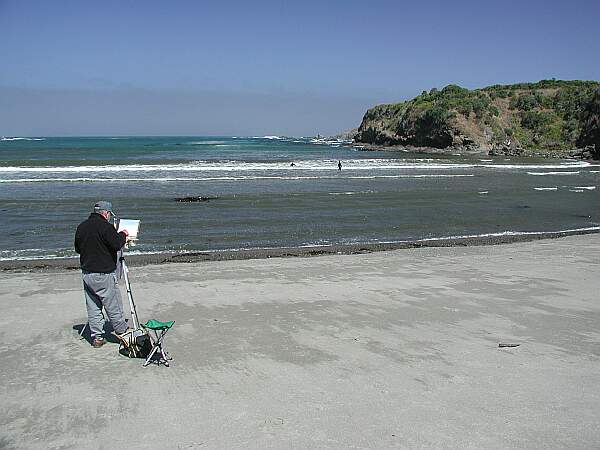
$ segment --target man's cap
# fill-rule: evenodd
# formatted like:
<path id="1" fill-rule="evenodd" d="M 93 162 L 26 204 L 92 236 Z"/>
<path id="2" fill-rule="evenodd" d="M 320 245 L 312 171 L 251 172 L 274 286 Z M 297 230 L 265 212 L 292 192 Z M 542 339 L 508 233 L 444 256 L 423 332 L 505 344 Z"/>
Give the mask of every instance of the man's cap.
<path id="1" fill-rule="evenodd" d="M 94 208 L 94 212 L 107 211 L 111 213 L 112 214 L 114 214 L 112 210 L 112 205 L 110 202 L 106 201 L 99 201 L 95 203 Z"/>

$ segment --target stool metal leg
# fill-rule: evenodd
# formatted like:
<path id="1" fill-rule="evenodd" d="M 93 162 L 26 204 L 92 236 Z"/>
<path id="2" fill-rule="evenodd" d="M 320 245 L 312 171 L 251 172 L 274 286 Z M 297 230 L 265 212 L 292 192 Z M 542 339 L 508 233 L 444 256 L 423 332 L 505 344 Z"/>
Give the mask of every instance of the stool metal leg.
<path id="1" fill-rule="evenodd" d="M 158 366 L 162 362 L 165 366 L 169 367 L 169 361 L 174 359 L 163 349 L 163 341 L 165 336 L 169 329 L 165 330 L 162 330 L 160 334 L 154 329 L 154 338 L 149 332 L 149 335 L 153 342 L 153 347 L 151 352 L 147 358 L 143 366 L 144 367 L 150 364 L 154 355 L 158 352 L 160 356 L 158 362 Z"/>
<path id="2" fill-rule="evenodd" d="M 163 359 L 163 363 L 168 367 L 169 367 L 169 360 L 165 354 L 165 353 L 161 345 L 160 351 Z"/>
<path id="3" fill-rule="evenodd" d="M 143 365 L 143 367 L 145 367 L 151 363 L 152 358 L 158 349 L 159 348 L 155 346 L 152 350 L 148 357 Z"/>

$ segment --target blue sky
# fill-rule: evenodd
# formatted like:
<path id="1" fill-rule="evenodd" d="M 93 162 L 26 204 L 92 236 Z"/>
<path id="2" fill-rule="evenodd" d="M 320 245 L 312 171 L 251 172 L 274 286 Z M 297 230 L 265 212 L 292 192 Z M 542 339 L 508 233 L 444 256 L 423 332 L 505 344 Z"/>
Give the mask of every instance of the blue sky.
<path id="1" fill-rule="evenodd" d="M 600 1 L 414 1 L 218 1 L 53 1 L 0 0 L 0 135 L 227 134 L 327 134 L 358 126 L 366 108 L 378 103 L 404 100 L 431 88 L 453 83 L 472 88 L 495 84 L 551 78 L 600 80 L 600 61 L 597 50 L 600 39 Z"/>

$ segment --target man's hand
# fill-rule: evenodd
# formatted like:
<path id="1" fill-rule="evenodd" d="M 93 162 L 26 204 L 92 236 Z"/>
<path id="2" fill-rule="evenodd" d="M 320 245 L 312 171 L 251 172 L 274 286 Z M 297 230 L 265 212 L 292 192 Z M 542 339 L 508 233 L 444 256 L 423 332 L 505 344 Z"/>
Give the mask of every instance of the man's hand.
<path id="1" fill-rule="evenodd" d="M 127 230 L 125 229 L 119 232 L 123 234 L 124 234 L 126 239 L 128 238 L 129 234 Z"/>

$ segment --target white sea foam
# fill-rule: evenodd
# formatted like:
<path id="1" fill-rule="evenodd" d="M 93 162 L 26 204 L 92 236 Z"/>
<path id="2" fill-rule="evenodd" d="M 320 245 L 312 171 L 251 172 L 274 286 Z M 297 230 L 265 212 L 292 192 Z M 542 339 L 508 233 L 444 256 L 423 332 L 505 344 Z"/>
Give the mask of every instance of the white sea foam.
<path id="1" fill-rule="evenodd" d="M 39 252 L 44 251 L 51 252 L 55 250 L 37 249 L 25 249 L 21 250 L 12 250 L 0 252 L 0 261 L 12 261 L 16 260 L 23 261 L 32 261 L 46 259 L 72 259 L 78 256 L 74 254 L 64 255 L 58 255 L 54 253 L 49 253 L 41 255 L 31 255 L 32 252 Z M 180 254 L 191 253 L 195 251 L 189 250 L 185 251 L 185 250 L 176 251 L 170 250 L 144 251 L 132 250 L 128 250 L 126 255 L 142 255 L 165 254 Z M 2 256 L 4 255 L 12 255 L 10 256 Z"/>
<path id="2" fill-rule="evenodd" d="M 138 172 L 143 173 L 161 171 L 166 172 L 173 171 L 178 173 L 185 172 L 220 171 L 274 171 L 290 170 L 289 161 L 258 162 L 246 161 L 226 160 L 222 161 L 197 161 L 179 164 L 136 164 L 93 166 L 47 166 L 43 167 L 17 166 L 0 167 L 0 173 L 12 172 L 53 173 L 65 173 Z M 560 165 L 516 165 L 456 163 L 449 162 L 445 163 L 438 160 L 422 159 L 350 159 L 342 161 L 345 170 L 359 171 L 374 170 L 431 170 L 435 171 L 446 170 L 483 168 L 484 169 L 542 169 L 586 167 L 587 162 L 575 163 L 567 163 Z M 309 170 L 318 171 L 337 170 L 337 160 L 302 160 L 297 162 L 293 170 Z M 574 174 L 580 172 L 527 172 L 533 175 Z M 209 142 L 213 145 L 224 145 L 217 143 L 222 141 L 202 141 L 202 146 Z"/>
<path id="3" fill-rule="evenodd" d="M 589 191 L 597 189 L 596 188 L 596 186 L 573 186 L 572 189 L 585 190 L 589 190 Z"/>
<path id="4" fill-rule="evenodd" d="M 508 169 L 524 169 L 528 170 L 535 169 L 562 169 L 585 168 L 591 166 L 589 162 L 585 161 L 577 161 L 573 162 L 569 161 L 568 162 L 547 164 L 530 164 L 526 163 L 520 164 L 482 164 L 481 167 L 491 168 Z"/>
<path id="5" fill-rule="evenodd" d="M 315 138 L 317 139 L 311 139 L 308 143 L 319 145 L 328 145 L 334 147 L 339 147 L 344 144 L 348 144 L 352 142 L 351 141 L 335 139 L 319 138 Z"/>
<path id="6" fill-rule="evenodd" d="M 38 138 L 18 137 L 0 137 L 0 141 L 18 141 L 22 140 L 29 141 L 42 141 L 46 139 L 42 138 Z"/>
<path id="7" fill-rule="evenodd" d="M 538 176 L 557 175 L 575 175 L 581 173 L 578 171 L 561 172 L 563 171 L 559 172 L 526 172 L 530 175 Z"/>
<path id="8" fill-rule="evenodd" d="M 478 194 L 483 195 L 485 195 L 489 193 L 489 191 L 479 191 Z"/>
<path id="9" fill-rule="evenodd" d="M 556 191 L 559 189 L 556 187 L 534 187 L 534 190 L 539 191 Z"/>
<path id="10" fill-rule="evenodd" d="M 29 249 L 11 250 L 0 250 L 0 256 L 3 255 L 11 255 L 20 252 L 33 252 L 44 251 L 44 249 L 38 248 L 27 248 Z"/>
<path id="11" fill-rule="evenodd" d="M 112 178 L 100 177 L 96 178 L 92 177 L 62 178 L 40 178 L 0 179 L 0 183 L 30 183 L 53 182 L 147 182 L 196 182 L 219 181 L 271 180 L 308 180 L 331 179 L 398 179 L 405 178 L 409 179 L 436 178 L 473 177 L 473 174 L 416 174 L 414 175 L 384 175 L 362 176 L 256 176 L 232 176 L 210 177 L 166 177 L 138 178 L 126 177 Z"/>
<path id="12" fill-rule="evenodd" d="M 289 161 L 271 162 L 208 161 L 200 161 L 186 164 L 169 164 L 145 165 L 139 164 L 95 166 L 58 166 L 32 167 L 16 166 L 0 167 L 0 172 L 39 173 L 95 173 L 108 172 L 112 173 L 123 172 L 142 172 L 173 171 L 177 172 L 188 171 L 192 172 L 211 171 L 253 171 L 290 170 Z M 402 163 L 398 164 L 376 160 L 356 161 L 345 161 L 344 166 L 345 170 L 415 170 L 432 170 L 463 169 L 474 168 L 469 164 L 442 164 Z M 293 169 L 310 170 L 314 171 L 333 170 L 337 171 L 337 161 L 319 160 L 299 161 Z"/>
<path id="13" fill-rule="evenodd" d="M 184 143 L 187 145 L 212 145 L 225 144 L 226 142 L 227 141 L 217 140 L 214 140 L 210 141 L 194 141 Z"/>
<path id="14" fill-rule="evenodd" d="M 53 250 L 42 249 L 36 248 L 31 249 L 9 250 L 0 252 L 0 261 L 29 260 L 52 259 L 66 259 L 73 258 L 75 255 L 70 256 L 60 255 L 53 253 L 52 254 Z M 31 253 L 38 253 L 41 252 L 49 252 L 42 255 L 31 255 Z"/>
<path id="15" fill-rule="evenodd" d="M 553 234 L 557 235 L 570 233 L 583 232 L 600 231 L 600 226 L 595 226 L 593 227 L 589 227 L 573 229 L 569 229 L 556 231 L 508 231 L 492 233 L 488 233 L 469 235 L 458 235 L 442 237 L 420 239 L 422 241 L 434 241 L 452 239 L 478 238 L 485 237 L 519 236 Z"/>
<path id="16" fill-rule="evenodd" d="M 455 235 L 432 238 L 417 239 L 409 240 L 387 240 L 387 241 L 375 239 L 359 240 L 358 239 L 339 243 L 342 244 L 359 244 L 363 243 L 372 244 L 400 244 L 423 241 L 437 241 L 455 239 L 511 236 L 530 235 L 562 235 L 571 233 L 586 232 L 600 232 L 600 226 L 552 231 L 538 231 L 522 232 L 510 231 L 465 235 Z M 214 250 L 207 250 L 202 252 L 213 253 L 227 251 L 262 250 L 269 250 L 281 248 L 282 247 L 246 247 L 244 248 L 233 248 Z M 294 248 L 328 247 L 335 243 L 328 242 L 317 242 L 313 243 L 309 242 L 293 247 Z M 189 251 L 185 251 L 187 254 Z"/>
<path id="17" fill-rule="evenodd" d="M 329 195 L 335 195 L 333 196 L 342 195 L 346 195 L 365 194 L 369 194 L 375 192 L 373 191 L 348 191 L 346 192 L 330 192 Z"/>

